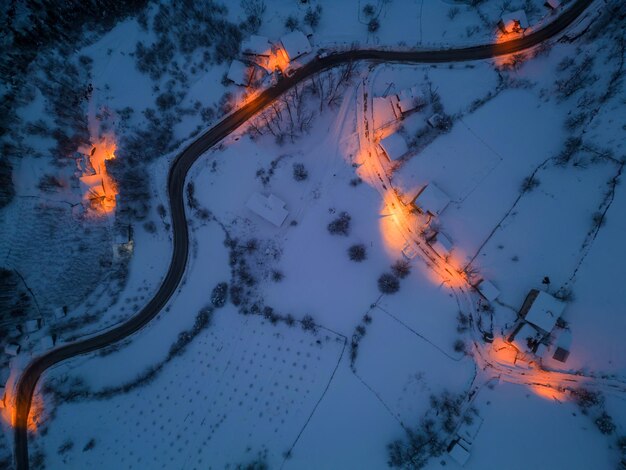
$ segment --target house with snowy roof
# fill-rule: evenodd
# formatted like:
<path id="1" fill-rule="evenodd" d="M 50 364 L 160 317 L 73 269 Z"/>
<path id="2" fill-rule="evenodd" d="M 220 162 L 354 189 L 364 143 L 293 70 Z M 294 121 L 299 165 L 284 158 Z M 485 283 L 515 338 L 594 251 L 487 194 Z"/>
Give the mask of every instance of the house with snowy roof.
<path id="1" fill-rule="evenodd" d="M 441 189 L 431 182 L 422 188 L 415 197 L 412 202 L 415 208 L 420 212 L 424 214 L 429 214 L 432 216 L 437 216 L 441 214 L 448 205 L 450 201 L 450 199 Z"/>
<path id="2" fill-rule="evenodd" d="M 285 203 L 279 198 L 272 194 L 265 196 L 256 192 L 255 191 L 246 203 L 246 207 L 257 215 L 261 217 L 275 226 L 280 227 L 288 215 L 288 211 L 285 208 Z"/>
<path id="3" fill-rule="evenodd" d="M 231 81 L 237 85 L 246 87 L 250 86 L 253 76 L 254 71 L 253 67 L 246 64 L 238 60 L 233 60 L 231 64 L 227 73 L 227 78 Z"/>
<path id="4" fill-rule="evenodd" d="M 516 11 L 508 13 L 502 15 L 498 25 L 502 32 L 507 33 L 514 33 L 521 32 L 528 28 L 529 24 L 524 10 L 516 10 Z"/>
<path id="5" fill-rule="evenodd" d="M 400 134 L 394 133 L 384 138 L 379 141 L 379 145 L 387 157 L 391 160 L 397 160 L 404 156 L 409 151 L 408 146 L 404 138 Z"/>
<path id="6" fill-rule="evenodd" d="M 270 43 L 267 37 L 260 36 L 256 35 L 251 35 L 251 36 L 243 40 L 240 48 L 242 55 L 249 56 L 265 57 L 269 57 L 272 52 L 272 48 Z"/>
<path id="7" fill-rule="evenodd" d="M 308 38 L 302 31 L 295 30 L 280 37 L 280 41 L 289 61 L 292 61 L 297 58 L 312 51 L 312 48 Z"/>
<path id="8" fill-rule="evenodd" d="M 453 247 L 452 241 L 444 234 L 440 232 L 434 232 L 436 233 L 426 240 L 436 254 L 443 258 L 447 257 L 452 251 Z"/>

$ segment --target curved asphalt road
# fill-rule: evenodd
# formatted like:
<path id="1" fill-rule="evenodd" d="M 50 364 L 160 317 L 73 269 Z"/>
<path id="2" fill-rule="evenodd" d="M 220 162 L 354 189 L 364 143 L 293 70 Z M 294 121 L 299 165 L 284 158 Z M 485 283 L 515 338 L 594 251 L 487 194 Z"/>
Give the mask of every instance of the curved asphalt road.
<path id="1" fill-rule="evenodd" d="M 184 184 L 188 170 L 201 155 L 228 135 L 294 85 L 321 71 L 352 61 L 367 61 L 421 63 L 456 62 L 486 59 L 517 52 L 533 47 L 563 31 L 591 4 L 593 0 L 577 0 L 554 21 L 543 28 L 525 37 L 498 44 L 490 44 L 458 49 L 423 51 L 392 51 L 356 50 L 334 54 L 311 62 L 300 69 L 290 78 L 286 77 L 228 116 L 197 139 L 174 160 L 169 173 L 168 186 L 173 232 L 173 252 L 168 271 L 157 293 L 138 314 L 119 326 L 95 336 L 59 347 L 35 359 L 27 366 L 18 382 L 15 417 L 14 457 L 18 470 L 28 470 L 27 420 L 35 387 L 40 377 L 47 369 L 64 360 L 96 350 L 121 340 L 138 331 L 159 313 L 175 291 L 184 273 L 189 250 L 187 224 L 184 208 Z"/>

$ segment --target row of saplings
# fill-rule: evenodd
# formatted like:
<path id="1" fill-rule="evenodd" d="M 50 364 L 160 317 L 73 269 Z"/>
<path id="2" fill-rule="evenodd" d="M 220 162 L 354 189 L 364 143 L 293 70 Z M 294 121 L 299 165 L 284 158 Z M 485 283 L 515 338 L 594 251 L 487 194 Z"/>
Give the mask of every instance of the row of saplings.
<path id="1" fill-rule="evenodd" d="M 391 267 L 391 271 L 383 273 L 378 279 L 377 284 L 381 293 L 386 294 L 392 294 L 398 291 L 400 287 L 400 280 L 406 278 L 410 273 L 410 266 L 407 260 L 401 259 L 395 262 Z M 344 211 L 328 224 L 327 228 L 330 234 L 341 236 L 349 236 L 351 227 L 351 217 L 348 213 Z M 362 262 L 367 259 L 367 250 L 364 244 L 358 243 L 351 245 L 348 249 L 348 255 L 350 259 L 355 262 Z"/>

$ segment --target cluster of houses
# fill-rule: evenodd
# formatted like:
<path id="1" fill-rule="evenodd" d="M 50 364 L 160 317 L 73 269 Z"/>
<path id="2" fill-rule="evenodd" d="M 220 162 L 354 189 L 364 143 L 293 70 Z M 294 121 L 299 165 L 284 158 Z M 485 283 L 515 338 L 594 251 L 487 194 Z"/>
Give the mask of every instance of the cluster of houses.
<path id="1" fill-rule="evenodd" d="M 282 36 L 277 43 L 271 43 L 267 37 L 252 35 L 242 42 L 240 50 L 240 58 L 232 61 L 227 74 L 227 78 L 238 86 L 248 87 L 268 75 L 272 73 L 278 68 L 282 73 L 288 74 L 294 68 L 293 61 L 313 50 L 310 41 L 311 34 L 306 34 L 299 30 L 295 30 Z"/>

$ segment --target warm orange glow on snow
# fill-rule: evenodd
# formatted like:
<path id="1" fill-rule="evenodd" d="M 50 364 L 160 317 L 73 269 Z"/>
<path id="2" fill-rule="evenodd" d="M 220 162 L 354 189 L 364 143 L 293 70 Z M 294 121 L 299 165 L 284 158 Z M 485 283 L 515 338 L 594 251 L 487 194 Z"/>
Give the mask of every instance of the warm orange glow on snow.
<path id="1" fill-rule="evenodd" d="M 80 179 L 83 190 L 83 199 L 87 204 L 92 213 L 99 214 L 105 214 L 112 213 L 115 209 L 116 203 L 117 187 L 114 180 L 108 173 L 106 167 L 106 161 L 115 158 L 116 144 L 113 135 L 105 135 L 99 139 L 94 147 L 79 149 L 88 156 L 94 174 L 91 172 L 84 172 Z"/>
<path id="2" fill-rule="evenodd" d="M 503 338 L 499 337 L 495 337 L 493 342 L 491 346 L 490 356 L 494 359 L 499 363 L 509 365 L 514 365 L 516 361 L 518 352 L 511 344 L 506 342 Z"/>
<path id="3" fill-rule="evenodd" d="M 558 386 L 550 386 L 537 383 L 535 384 L 529 385 L 530 390 L 536 395 L 543 398 L 547 399 L 551 399 L 555 400 L 560 401 L 566 400 L 568 397 L 567 393 L 561 390 L 560 390 Z M 544 373 L 549 376 L 548 372 Z"/>
<path id="4" fill-rule="evenodd" d="M 267 68 L 271 73 L 277 68 L 284 72 L 284 71 L 290 62 L 286 52 L 282 47 L 275 47 L 272 51 L 268 59 L 267 64 Z"/>
<path id="5" fill-rule="evenodd" d="M 35 391 L 31 402 L 31 406 L 27 422 L 27 428 L 29 432 L 34 432 L 38 429 L 44 407 L 42 396 Z M 16 407 L 15 398 L 7 387 L 5 398 L 5 406 L 2 410 L 1 415 L 3 421 L 13 427 L 16 425 Z"/>

